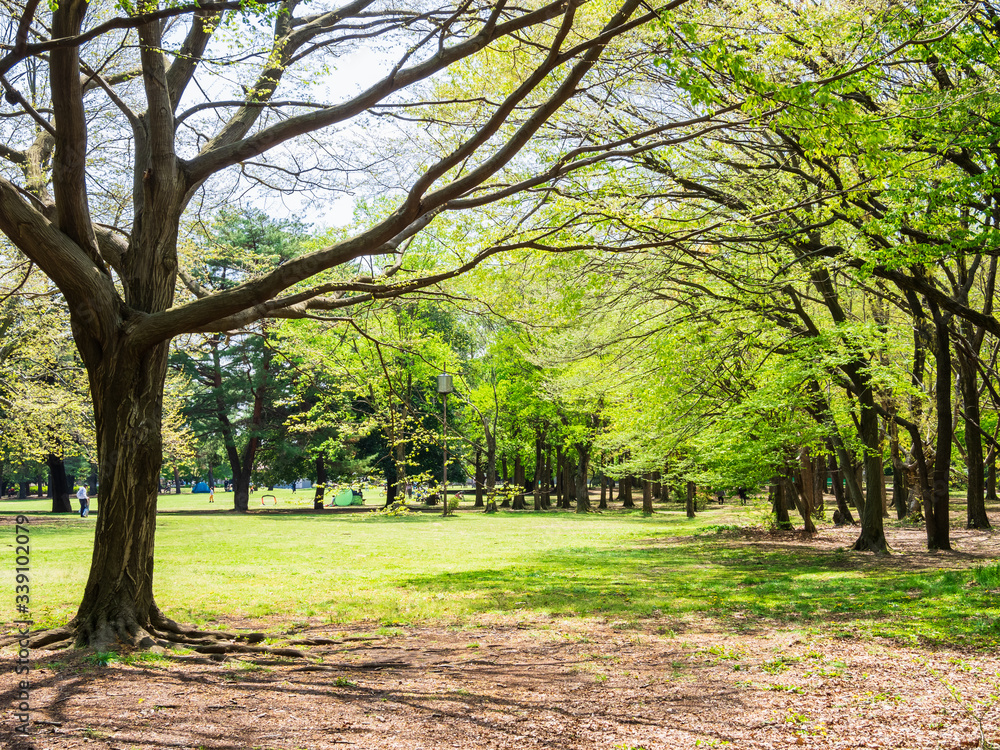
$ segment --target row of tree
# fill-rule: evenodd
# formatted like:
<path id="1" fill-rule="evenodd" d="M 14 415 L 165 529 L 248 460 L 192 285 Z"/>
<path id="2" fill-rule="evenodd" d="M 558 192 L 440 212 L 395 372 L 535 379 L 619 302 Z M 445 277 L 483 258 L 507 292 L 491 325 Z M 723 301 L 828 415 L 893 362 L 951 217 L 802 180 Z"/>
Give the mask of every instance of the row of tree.
<path id="1" fill-rule="evenodd" d="M 993 309 L 997 248 L 997 9 L 988 0 L 859 0 L 812 3 L 673 0 L 655 8 L 640 0 L 386 5 L 377 2 L 207 1 L 163 4 L 14 0 L 1 39 L 0 230 L 8 239 L 11 321 L 22 313 L 20 277 L 40 286 L 25 298 L 67 317 L 77 353 L 29 359 L 4 387 L 7 418 L 22 419 L 14 398 L 69 371 L 87 376 L 94 447 L 102 498 L 91 573 L 78 615 L 62 636 L 99 648 L 177 633 L 156 608 L 152 592 L 156 500 L 164 458 L 176 465 L 187 446 L 226 457 L 241 488 L 253 466 L 277 467 L 297 454 L 332 464 L 380 459 L 391 488 L 434 443 L 436 404 L 429 376 L 443 366 L 462 374 L 457 413 L 470 468 L 495 487 L 498 461 L 517 484 L 559 476 L 581 503 L 592 468 L 674 484 L 775 484 L 775 496 L 808 504 L 819 458 L 832 455 L 861 525 L 857 548 L 885 551 L 880 477 L 887 457 L 922 499 L 930 547 L 949 548 L 948 480 L 959 473 L 968 486 L 968 523 L 984 527 L 983 470 L 996 443 L 994 369 L 1000 326 Z M 347 193 L 357 197 L 356 221 L 343 229 L 308 238 L 294 221 L 258 221 L 233 205 L 308 210 Z M 373 49 L 354 82 L 330 78 Z M 293 425 L 292 439 L 267 439 L 265 425 Z M 64 421 L 51 419 L 67 444 L 86 445 Z M 64 325 L 43 325 L 30 336 L 62 335 Z"/>

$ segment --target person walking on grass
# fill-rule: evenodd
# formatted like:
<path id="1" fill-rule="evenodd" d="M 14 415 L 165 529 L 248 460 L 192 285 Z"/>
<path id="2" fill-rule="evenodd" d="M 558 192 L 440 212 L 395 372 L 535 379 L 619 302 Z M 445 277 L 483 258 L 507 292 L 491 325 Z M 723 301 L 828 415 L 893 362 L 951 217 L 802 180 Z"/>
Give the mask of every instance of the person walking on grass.
<path id="1" fill-rule="evenodd" d="M 81 518 L 86 518 L 89 514 L 89 496 L 85 485 L 81 485 L 76 495 L 76 496 L 80 503 L 80 514 Z"/>

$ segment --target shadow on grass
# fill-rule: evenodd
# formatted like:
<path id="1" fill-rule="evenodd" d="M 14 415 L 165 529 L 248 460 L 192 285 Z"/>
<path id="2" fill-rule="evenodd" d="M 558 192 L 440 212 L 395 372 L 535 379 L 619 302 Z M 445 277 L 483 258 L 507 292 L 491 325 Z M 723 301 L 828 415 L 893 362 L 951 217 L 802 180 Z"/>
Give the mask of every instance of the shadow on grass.
<path id="1" fill-rule="evenodd" d="M 631 548 L 572 547 L 523 558 L 517 567 L 467 571 L 445 575 L 410 576 L 397 584 L 404 588 L 472 599 L 478 609 L 569 616 L 602 616 L 622 628 L 671 630 L 682 629 L 684 616 L 714 619 L 721 628 L 745 632 L 785 625 L 837 637 L 883 636 L 909 643 L 996 649 L 1000 644 L 1000 602 L 994 593 L 974 584 L 969 571 L 915 572 L 892 568 L 870 568 L 860 555 L 847 552 L 798 548 L 750 549 L 725 539 L 675 538 L 659 538 Z"/>

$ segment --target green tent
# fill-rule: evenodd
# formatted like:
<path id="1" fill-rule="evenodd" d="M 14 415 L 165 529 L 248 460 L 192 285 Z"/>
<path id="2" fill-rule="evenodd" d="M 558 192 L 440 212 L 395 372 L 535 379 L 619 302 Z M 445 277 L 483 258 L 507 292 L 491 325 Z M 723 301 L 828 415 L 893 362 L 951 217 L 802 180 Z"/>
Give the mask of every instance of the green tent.
<path id="1" fill-rule="evenodd" d="M 340 506 L 348 506 L 352 505 L 354 498 L 354 494 L 351 488 L 342 489 L 335 497 L 334 500 L 335 505 Z"/>

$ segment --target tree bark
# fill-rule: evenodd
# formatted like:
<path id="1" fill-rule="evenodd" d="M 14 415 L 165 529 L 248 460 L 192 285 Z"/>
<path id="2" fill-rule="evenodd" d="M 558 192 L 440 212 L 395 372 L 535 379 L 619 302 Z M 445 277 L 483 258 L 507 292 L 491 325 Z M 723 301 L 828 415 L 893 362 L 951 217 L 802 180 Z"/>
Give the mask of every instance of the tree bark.
<path id="1" fill-rule="evenodd" d="M 929 303 L 934 322 L 935 340 L 937 431 L 937 452 L 935 456 L 931 497 L 925 501 L 925 515 L 928 550 L 950 550 L 950 502 L 948 482 L 950 473 L 952 440 L 953 436 L 951 408 L 951 364 L 950 341 L 948 326 L 950 315 L 942 314 L 935 303 Z"/>
<path id="2" fill-rule="evenodd" d="M 588 480 L 589 479 L 590 447 L 579 443 L 577 447 L 578 460 L 576 465 L 575 478 L 576 513 L 589 513 L 591 509 Z"/>
<path id="3" fill-rule="evenodd" d="M 779 529 L 789 530 L 793 529 L 788 513 L 788 503 L 791 499 L 786 496 L 786 480 L 782 477 L 776 477 L 772 480 L 771 489 L 771 493 L 773 506 L 773 510 L 775 514 L 776 524 Z"/>
<path id="4" fill-rule="evenodd" d="M 631 475 L 627 475 L 619 478 L 619 498 L 622 502 L 622 508 L 629 509 L 635 508 L 632 491 L 633 481 Z"/>
<path id="5" fill-rule="evenodd" d="M 642 484 L 643 492 L 643 502 L 642 509 L 643 515 L 649 516 L 653 514 L 653 504 L 652 500 L 653 496 L 652 488 L 653 484 L 649 473 L 644 475 Z"/>
<path id="6" fill-rule="evenodd" d="M 97 516 L 92 564 L 82 601 L 74 621 L 77 643 L 105 651 L 119 643 L 140 645 L 156 620 L 163 619 L 153 600 L 153 560 L 158 484 L 162 455 L 161 432 L 162 398 L 169 344 L 164 343 L 139 353 L 125 346 L 105 352 L 99 373 L 92 362 L 87 362 L 96 420 L 99 478 L 102 506 Z"/>
<path id="7" fill-rule="evenodd" d="M 966 337 L 956 348 L 961 394 L 964 407 L 963 417 L 965 430 L 966 462 L 968 475 L 967 488 L 967 529 L 990 529 L 991 525 L 986 511 L 985 502 L 986 484 L 984 472 L 985 459 L 981 431 L 981 416 L 977 369 L 971 351 L 965 351 L 972 346 Z"/>
<path id="8" fill-rule="evenodd" d="M 831 474 L 831 481 L 841 523 L 846 524 L 855 525 L 856 522 L 847 503 L 843 481 L 835 455 L 830 455 L 829 460 L 829 466 Z"/>
<path id="9" fill-rule="evenodd" d="M 687 518 L 694 518 L 696 514 L 696 504 L 695 500 L 696 490 L 696 485 L 692 482 L 688 481 L 686 487 L 687 490 L 686 495 L 686 514 Z"/>
<path id="10" fill-rule="evenodd" d="M 515 457 L 514 470 L 514 483 L 517 488 L 515 496 L 514 494 L 512 510 L 525 510 L 525 496 L 524 492 L 525 472 L 523 462 L 519 451 Z"/>
<path id="11" fill-rule="evenodd" d="M 477 448 L 475 454 L 475 495 L 474 508 L 480 508 L 484 507 L 484 478 L 482 459 L 482 450 Z"/>
<path id="12" fill-rule="evenodd" d="M 51 513 L 68 513 L 74 511 L 70 498 L 71 487 L 67 476 L 63 459 L 50 452 L 46 460 L 49 469 L 50 481 L 50 492 L 52 499 Z"/>

